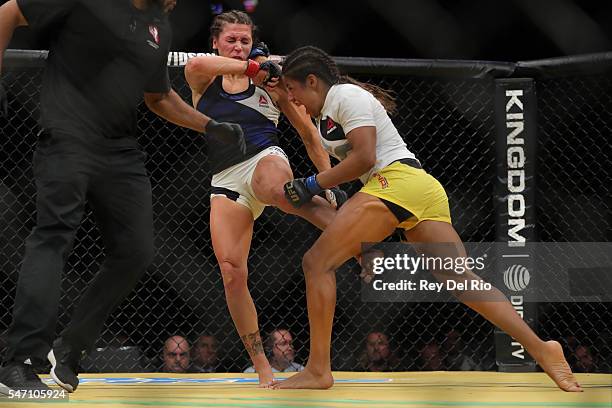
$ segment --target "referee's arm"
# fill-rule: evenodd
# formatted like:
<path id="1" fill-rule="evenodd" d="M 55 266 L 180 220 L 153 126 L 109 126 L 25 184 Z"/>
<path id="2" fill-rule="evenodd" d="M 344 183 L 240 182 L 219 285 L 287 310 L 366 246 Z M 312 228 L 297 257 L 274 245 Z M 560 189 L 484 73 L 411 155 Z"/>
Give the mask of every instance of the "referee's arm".
<path id="1" fill-rule="evenodd" d="M 168 93 L 144 93 L 144 100 L 147 107 L 153 112 L 159 116 L 179 126 L 189 128 L 201 133 L 205 133 L 205 127 L 211 119 L 189 105 L 171 88 Z"/>

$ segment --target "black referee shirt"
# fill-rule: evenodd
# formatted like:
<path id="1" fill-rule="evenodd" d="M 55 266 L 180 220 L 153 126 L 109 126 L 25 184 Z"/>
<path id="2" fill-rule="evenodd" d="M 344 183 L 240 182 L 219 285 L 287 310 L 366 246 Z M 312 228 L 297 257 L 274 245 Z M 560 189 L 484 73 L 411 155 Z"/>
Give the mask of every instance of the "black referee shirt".
<path id="1" fill-rule="evenodd" d="M 136 110 L 144 92 L 164 93 L 170 90 L 167 67 L 167 61 L 171 38 L 171 30 L 167 17 L 155 6 L 144 12 L 134 7 L 131 0 L 16 0 L 30 27 L 49 41 L 49 55 L 43 81 L 41 100 L 41 124 L 42 128 L 63 130 L 84 138 L 94 137 L 117 138 L 136 135 Z"/>

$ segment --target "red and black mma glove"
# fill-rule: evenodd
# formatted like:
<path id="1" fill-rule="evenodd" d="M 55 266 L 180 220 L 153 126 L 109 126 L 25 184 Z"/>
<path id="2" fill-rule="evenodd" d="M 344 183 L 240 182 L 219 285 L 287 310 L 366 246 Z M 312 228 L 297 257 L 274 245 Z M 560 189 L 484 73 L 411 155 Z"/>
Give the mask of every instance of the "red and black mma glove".
<path id="1" fill-rule="evenodd" d="M 211 119 L 205 127 L 205 131 L 209 138 L 214 138 L 217 143 L 224 145 L 237 145 L 243 155 L 246 154 L 246 140 L 241 126 L 235 123 L 223 122 L 217 122 Z"/>
<path id="2" fill-rule="evenodd" d="M 251 59 L 247 59 L 247 67 L 245 71 L 245 75 L 252 79 L 255 78 L 260 71 L 264 71 L 268 73 L 263 83 L 265 85 L 271 80 L 280 78 L 282 71 L 281 67 L 277 64 L 271 61 L 265 61 L 260 64 L 255 61 Z"/>
<path id="3" fill-rule="evenodd" d="M 3 85 L 1 79 L 0 81 L 0 117 L 3 117 L 8 118 L 8 104 L 6 92 Z"/>
<path id="4" fill-rule="evenodd" d="M 316 179 L 316 174 L 306 178 L 300 178 L 289 181 L 284 186 L 285 197 L 295 208 L 299 208 L 303 205 L 311 201 L 314 196 L 324 191 L 324 190 L 318 183 Z"/>
<path id="5" fill-rule="evenodd" d="M 248 59 L 254 59 L 260 56 L 266 57 L 266 58 L 270 56 L 270 52 L 268 46 L 263 42 L 258 42 L 254 44 L 253 45 L 251 51 L 248 57 Z"/>

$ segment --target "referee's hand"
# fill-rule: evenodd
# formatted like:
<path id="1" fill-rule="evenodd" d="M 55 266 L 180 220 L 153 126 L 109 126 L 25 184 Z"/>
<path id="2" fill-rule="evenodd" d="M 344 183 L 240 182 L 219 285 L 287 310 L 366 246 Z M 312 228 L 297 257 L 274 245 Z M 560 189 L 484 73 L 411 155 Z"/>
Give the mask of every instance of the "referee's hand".
<path id="1" fill-rule="evenodd" d="M 223 122 L 217 122 L 211 119 L 205 127 L 206 134 L 210 137 L 214 138 L 223 144 L 237 144 L 242 154 L 246 154 L 246 140 L 241 126 L 235 123 Z"/>
<path id="2" fill-rule="evenodd" d="M 4 117 L 8 118 L 8 105 L 7 96 L 3 85 L 1 79 L 0 81 L 0 117 Z"/>

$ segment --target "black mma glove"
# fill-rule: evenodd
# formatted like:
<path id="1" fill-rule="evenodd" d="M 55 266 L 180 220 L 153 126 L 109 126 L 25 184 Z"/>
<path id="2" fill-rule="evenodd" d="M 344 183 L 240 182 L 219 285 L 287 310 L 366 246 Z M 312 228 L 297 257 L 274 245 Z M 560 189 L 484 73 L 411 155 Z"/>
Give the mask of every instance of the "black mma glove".
<path id="1" fill-rule="evenodd" d="M 300 178 L 289 181 L 284 186 L 285 197 L 295 208 L 299 208 L 306 203 L 311 201 L 314 196 L 322 192 L 323 190 L 316 180 L 316 175 L 313 175 L 307 178 Z"/>
<path id="2" fill-rule="evenodd" d="M 246 154 L 246 140 L 242 129 L 239 124 L 224 122 L 217 122 L 211 119 L 205 127 L 206 134 L 225 144 L 237 144 L 242 154 Z"/>
<path id="3" fill-rule="evenodd" d="M 260 42 L 253 44 L 251 51 L 248 58 L 250 59 L 254 59 L 257 57 L 261 56 L 266 57 L 266 58 L 270 56 L 270 52 L 268 46 L 263 42 Z"/>
<path id="4" fill-rule="evenodd" d="M 267 60 L 269 61 L 265 61 L 259 65 L 259 70 L 266 71 L 268 75 L 264 81 L 264 85 L 271 81 L 271 80 L 280 78 L 282 74 L 282 70 L 280 66 L 274 62 Z"/>
<path id="5" fill-rule="evenodd" d="M 332 188 L 324 190 L 324 194 L 319 194 L 324 198 L 331 204 L 333 208 L 338 209 L 348 200 L 348 195 L 345 191 L 338 187 L 334 187 Z"/>
<path id="6" fill-rule="evenodd" d="M 7 96 L 1 80 L 0 83 L 0 117 L 3 117 L 8 118 L 8 105 Z"/>

